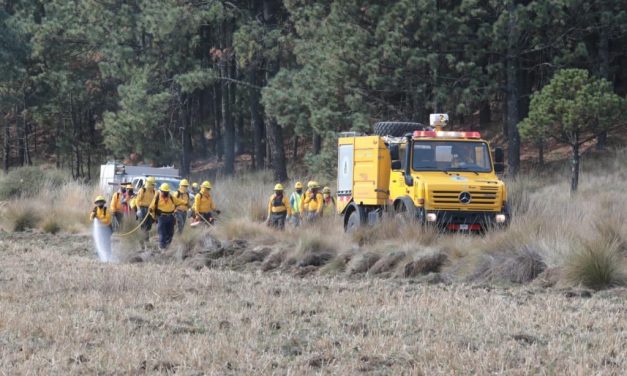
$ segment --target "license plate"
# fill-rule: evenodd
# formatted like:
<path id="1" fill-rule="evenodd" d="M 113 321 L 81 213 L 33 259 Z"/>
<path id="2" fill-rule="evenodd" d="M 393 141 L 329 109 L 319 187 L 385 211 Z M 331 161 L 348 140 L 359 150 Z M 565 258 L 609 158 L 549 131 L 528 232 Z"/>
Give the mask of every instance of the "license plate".
<path id="1" fill-rule="evenodd" d="M 459 229 L 462 230 L 467 230 L 469 229 L 469 225 L 467 224 L 460 224 Z"/>

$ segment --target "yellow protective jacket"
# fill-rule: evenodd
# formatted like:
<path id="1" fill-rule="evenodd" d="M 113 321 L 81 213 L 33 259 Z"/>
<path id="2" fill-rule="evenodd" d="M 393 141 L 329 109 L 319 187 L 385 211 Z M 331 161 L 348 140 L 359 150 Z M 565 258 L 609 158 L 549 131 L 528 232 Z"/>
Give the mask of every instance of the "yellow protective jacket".
<path id="1" fill-rule="evenodd" d="M 195 199 L 193 209 L 197 213 L 205 213 L 212 212 L 216 210 L 216 206 L 209 191 L 203 189 L 201 192 L 195 195 Z"/>
<path id="2" fill-rule="evenodd" d="M 96 219 L 103 225 L 107 225 L 105 226 L 111 225 L 111 211 L 104 207 L 103 208 L 95 207 L 90 214 L 90 221 Z"/>
<path id="3" fill-rule="evenodd" d="M 283 213 L 287 212 L 287 215 L 292 215 L 292 210 L 288 198 L 284 195 L 278 198 L 276 194 L 273 194 L 270 198 L 268 204 L 268 218 L 273 213 Z"/>
<path id="4" fill-rule="evenodd" d="M 320 214 L 323 208 L 323 195 L 319 192 L 314 193 L 308 190 L 304 195 L 301 205 L 301 212 L 305 213 L 306 212 L 315 212 Z"/>
<path id="5" fill-rule="evenodd" d="M 190 199 L 190 193 L 186 191 L 181 191 L 179 190 L 173 195 L 183 203 L 179 204 L 176 208 L 176 211 L 184 211 L 184 212 L 190 209 L 193 204 Z"/>
<path id="6" fill-rule="evenodd" d="M 325 198 L 323 196 L 323 203 L 322 216 L 325 217 L 331 217 L 336 214 L 336 205 L 334 197 L 330 196 L 331 197 Z"/>
<path id="7" fill-rule="evenodd" d="M 153 201 L 154 199 L 155 193 L 156 193 L 154 188 L 150 188 L 142 187 L 139 191 L 136 197 L 135 202 L 135 203 L 138 208 L 141 207 L 149 207 Z"/>
<path id="8" fill-rule="evenodd" d="M 149 210 L 150 213 L 153 218 L 157 218 L 158 215 L 165 214 L 173 214 L 176 209 L 176 207 L 183 204 L 183 201 L 174 196 L 170 194 L 165 197 L 161 194 L 158 194 L 150 205 Z"/>
<path id="9" fill-rule="evenodd" d="M 110 210 L 115 213 L 120 213 L 124 211 L 124 209 L 122 203 L 123 199 L 123 195 L 122 193 L 118 191 L 113 194 L 110 205 Z"/>

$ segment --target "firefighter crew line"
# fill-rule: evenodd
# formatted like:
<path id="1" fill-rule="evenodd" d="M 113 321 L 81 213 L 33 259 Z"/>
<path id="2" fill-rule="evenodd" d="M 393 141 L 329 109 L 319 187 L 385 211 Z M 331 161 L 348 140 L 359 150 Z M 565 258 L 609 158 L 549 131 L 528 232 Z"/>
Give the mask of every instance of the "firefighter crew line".
<path id="1" fill-rule="evenodd" d="M 175 232 L 182 233 L 189 216 L 192 220 L 190 226 L 195 227 L 199 225 L 212 225 L 215 220 L 214 214 L 220 214 L 211 194 L 212 186 L 208 180 L 200 184 L 194 183 L 190 186 L 188 179 L 181 180 L 178 189 L 172 193 L 169 183 L 162 183 L 157 191 L 155 177 L 147 177 L 145 184 L 135 194 L 132 184 L 128 183 L 121 184 L 119 190 L 112 195 L 109 209 L 106 205 L 106 199 L 102 196 L 95 197 L 93 210 L 90 214 L 90 220 L 95 221 L 106 230 L 107 237 L 106 241 L 109 245 L 112 232 L 121 232 L 124 219 L 132 218 L 139 222 L 136 228 L 122 236 L 138 231 L 143 233 L 141 242 L 144 246 L 149 240 L 149 234 L 154 223 L 156 224 L 160 248 L 165 250 L 172 242 Z M 307 190 L 303 192 L 303 184 L 297 181 L 290 196 L 286 196 L 284 186 L 279 183 L 274 186 L 274 193 L 270 196 L 267 207 L 267 225 L 283 231 L 287 222 L 297 227 L 304 223 L 313 223 L 321 218 L 335 215 L 336 204 L 329 187 L 321 188 L 319 182 L 311 181 L 307 185 Z"/>

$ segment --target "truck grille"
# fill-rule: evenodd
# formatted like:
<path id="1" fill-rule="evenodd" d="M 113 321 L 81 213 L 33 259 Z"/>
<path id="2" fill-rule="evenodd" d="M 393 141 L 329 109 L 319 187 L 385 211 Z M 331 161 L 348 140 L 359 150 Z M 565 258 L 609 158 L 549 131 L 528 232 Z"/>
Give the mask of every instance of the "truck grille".
<path id="1" fill-rule="evenodd" d="M 482 190 L 477 190 L 469 191 L 472 198 L 470 203 L 463 205 L 470 207 L 477 206 L 494 205 L 496 201 L 498 187 L 494 191 Z M 460 205 L 459 196 L 462 191 L 458 190 L 433 190 L 431 196 L 434 204 L 455 204 Z"/>

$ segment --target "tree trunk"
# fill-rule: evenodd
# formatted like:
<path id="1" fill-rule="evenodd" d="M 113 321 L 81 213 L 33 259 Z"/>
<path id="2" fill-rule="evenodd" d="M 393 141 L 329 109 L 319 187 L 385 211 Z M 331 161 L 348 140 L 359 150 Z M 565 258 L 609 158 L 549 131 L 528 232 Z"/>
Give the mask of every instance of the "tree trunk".
<path id="1" fill-rule="evenodd" d="M 274 176 L 275 181 L 279 182 L 283 182 L 288 180 L 283 136 L 281 127 L 275 119 L 269 119 L 268 123 L 269 125 L 268 129 L 269 143 L 271 145 Z"/>
<path id="2" fill-rule="evenodd" d="M 260 103 L 260 94 L 259 90 L 253 87 L 249 87 L 250 105 L 250 110 L 252 126 L 254 131 L 253 144 L 253 152 L 254 168 L 260 170 L 264 168 L 265 149 L 264 142 L 264 127 L 265 129 Z M 257 73 L 254 67 L 251 71 L 249 78 L 251 85 L 257 85 Z"/>
<path id="3" fill-rule="evenodd" d="M 268 143 L 271 147 L 272 164 L 274 173 L 274 177 L 277 182 L 282 182 L 288 180 L 285 153 L 284 140 L 281 126 L 277 122 L 274 118 L 267 119 L 268 125 L 267 131 L 268 133 Z M 263 13 L 264 23 L 270 27 L 274 24 L 275 14 L 280 3 L 275 0 L 263 0 Z M 279 61 L 270 61 L 268 65 L 266 76 L 266 82 L 269 82 L 271 78 L 279 71 Z"/>
<path id="4" fill-rule="evenodd" d="M 296 160 L 298 156 L 298 152 L 299 140 L 297 135 L 294 135 L 293 146 L 293 150 L 292 159 L 295 160 Z"/>
<path id="5" fill-rule="evenodd" d="M 315 155 L 319 155 L 321 151 L 322 141 L 322 137 L 314 131 L 313 138 L 313 152 Z"/>
<path id="6" fill-rule="evenodd" d="M 232 87 L 228 80 L 222 80 L 222 113 L 224 132 L 223 141 L 224 139 L 224 173 L 227 175 L 233 175 L 235 167 L 234 165 L 235 157 L 235 133 L 233 121 L 232 110 L 231 95 L 230 91 Z M 229 56 L 222 60 L 221 65 L 221 74 L 223 78 L 231 78 L 231 57 Z"/>
<path id="7" fill-rule="evenodd" d="M 519 106 L 518 53 L 518 30 L 515 0 L 510 0 L 508 7 L 509 18 L 508 19 L 508 46 L 506 66 L 506 83 L 507 105 L 507 122 L 508 144 L 508 157 L 509 175 L 514 177 L 519 173 L 520 155 L 520 140 L 517 126 L 519 122 Z"/>
<path id="8" fill-rule="evenodd" d="M 579 144 L 578 140 L 572 145 L 572 160 L 571 189 L 571 193 L 576 192 L 578 188 L 579 176 L 580 159 L 579 150 Z"/>
<path id="9" fill-rule="evenodd" d="M 609 25 L 608 14 L 604 6 L 604 2 L 600 2 L 601 11 L 601 15 L 600 19 L 601 25 L 599 33 L 599 47 L 598 51 L 599 59 L 599 75 L 601 78 L 609 80 L 610 78 L 609 68 L 610 64 L 609 53 L 609 40 L 608 29 Z M 607 131 L 604 131 L 597 136 L 596 150 L 605 150 L 607 141 Z"/>
<path id="10" fill-rule="evenodd" d="M 491 120 L 491 111 L 490 104 L 488 100 L 485 100 L 481 102 L 481 103 L 479 115 L 479 123 L 480 129 L 485 129 L 489 124 Z"/>
<path id="11" fill-rule="evenodd" d="M 10 164 L 10 131 L 9 122 L 5 119 L 4 123 L 3 136 L 3 170 L 6 175 L 9 172 Z"/>

